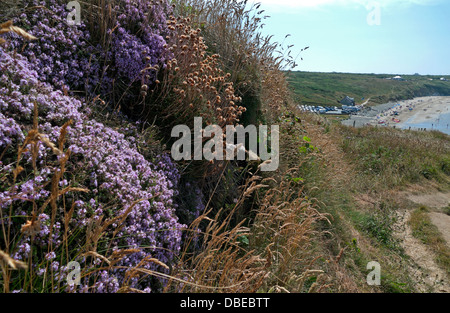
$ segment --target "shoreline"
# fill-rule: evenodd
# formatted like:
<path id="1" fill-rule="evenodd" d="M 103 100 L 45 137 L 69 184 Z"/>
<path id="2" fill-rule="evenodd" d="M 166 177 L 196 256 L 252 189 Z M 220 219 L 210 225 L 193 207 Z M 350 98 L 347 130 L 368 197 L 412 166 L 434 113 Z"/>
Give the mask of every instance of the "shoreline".
<path id="1" fill-rule="evenodd" d="M 343 124 L 348 126 L 361 127 L 366 125 L 390 127 L 405 129 L 423 130 L 438 130 L 450 134 L 449 124 L 450 114 L 450 97 L 446 96 L 430 96 L 426 97 L 420 97 L 409 100 L 405 100 L 397 102 L 392 102 L 371 107 L 367 107 L 362 111 L 346 120 L 342 121 Z"/>

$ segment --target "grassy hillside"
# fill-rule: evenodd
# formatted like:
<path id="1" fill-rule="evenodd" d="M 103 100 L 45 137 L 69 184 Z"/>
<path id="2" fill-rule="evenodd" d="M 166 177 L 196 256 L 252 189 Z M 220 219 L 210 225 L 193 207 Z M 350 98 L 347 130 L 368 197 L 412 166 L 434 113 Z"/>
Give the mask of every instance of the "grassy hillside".
<path id="1" fill-rule="evenodd" d="M 419 194 L 431 194 L 448 191 L 450 182 L 449 162 L 450 158 L 449 136 L 438 132 L 418 132 L 374 127 L 354 128 L 341 125 L 337 120 L 298 111 L 308 140 L 307 145 L 315 148 L 305 155 L 297 174 L 301 179 L 304 193 L 316 202 L 321 213 L 327 215 L 331 223 L 319 224 L 318 231 L 327 234 L 321 236 L 311 245 L 325 257 L 316 263 L 326 274 L 332 292 L 426 292 L 438 290 L 436 286 L 429 285 L 423 277 L 430 275 L 440 276 L 443 281 L 447 281 L 450 250 L 437 229 L 429 220 L 428 212 L 441 212 L 438 208 L 425 201 L 420 204 L 411 202 L 407 195 L 420 189 Z M 427 95 L 450 95 L 450 82 L 440 81 L 440 77 L 430 76 L 403 76 L 407 81 L 386 80 L 392 75 L 291 72 L 288 77 L 291 90 L 297 104 L 322 105 L 334 105 L 346 95 L 355 98 L 356 103 L 360 104 L 370 98 L 370 103 L 375 104 Z M 443 272 L 433 271 L 427 274 L 420 268 L 428 268 L 426 264 L 418 262 L 406 247 L 404 234 L 399 229 L 408 229 L 423 245 L 414 246 L 415 251 L 426 249 L 433 252 L 430 257 Z M 378 261 L 383 269 L 380 287 L 370 287 L 365 283 L 366 267 L 369 261 Z M 295 138 L 299 132 L 293 132 Z M 427 209 L 420 209 L 421 205 Z"/>
<path id="2" fill-rule="evenodd" d="M 438 190 L 444 192 L 449 190 L 450 176 L 448 171 L 450 151 L 448 136 L 438 132 L 418 132 L 374 127 L 352 128 L 316 115 L 303 114 L 302 122 L 311 141 L 308 145 L 317 148 L 305 157 L 298 174 L 303 180 L 302 185 L 306 194 L 318 204 L 320 212 L 329 216 L 330 224 L 323 223 L 320 229 L 322 236 L 318 236 L 314 246 L 326 258 L 317 262 L 320 267 L 333 282 L 330 288 L 331 292 L 398 292 L 433 291 L 422 279 L 414 276 L 413 272 L 422 273 L 421 264 L 416 265 L 402 244 L 405 238 L 396 234 L 399 230 L 409 226 L 402 224 L 401 214 L 419 209 L 419 205 L 410 201 L 406 195 L 419 189 L 421 194 L 432 194 Z M 421 215 L 420 223 L 416 222 L 418 213 L 414 213 L 408 223 L 412 223 L 413 235 L 423 241 L 429 251 L 433 251 L 432 257 L 444 272 L 448 270 L 450 248 L 443 243 L 442 236 Z M 371 260 L 381 263 L 382 272 L 381 285 L 377 287 L 370 287 L 365 283 L 366 267 Z M 337 256 L 334 262 L 328 262 Z M 424 201 L 423 206 L 430 205 Z M 420 245 L 414 249 L 422 249 Z"/>
<path id="3" fill-rule="evenodd" d="M 440 81 L 441 76 L 421 76 L 417 75 L 409 76 L 401 76 L 407 80 L 405 81 L 386 80 L 396 75 L 384 74 L 362 74 L 332 73 L 298 72 L 289 73 L 288 80 L 296 101 L 302 104 L 309 105 L 336 105 L 338 101 L 347 95 L 354 98 L 357 104 L 361 104 L 370 98 L 370 103 L 380 104 L 392 101 L 409 99 L 420 96 L 428 96 L 437 94 L 442 95 L 450 95 L 450 81 Z M 450 80 L 450 75 L 445 77 Z"/>

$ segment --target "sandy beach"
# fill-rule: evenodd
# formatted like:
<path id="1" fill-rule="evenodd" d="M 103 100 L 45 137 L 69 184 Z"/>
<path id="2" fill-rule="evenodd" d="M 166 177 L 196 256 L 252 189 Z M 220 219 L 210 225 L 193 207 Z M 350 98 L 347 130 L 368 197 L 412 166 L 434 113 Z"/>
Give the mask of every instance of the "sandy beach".
<path id="1" fill-rule="evenodd" d="M 361 127 L 365 125 L 382 126 L 419 130 L 424 129 L 429 130 L 433 129 L 448 133 L 450 132 L 449 126 L 450 110 L 450 97 L 435 96 L 423 97 L 398 102 L 379 105 L 364 109 L 356 115 L 352 115 L 349 119 L 342 123 L 349 126 Z"/>

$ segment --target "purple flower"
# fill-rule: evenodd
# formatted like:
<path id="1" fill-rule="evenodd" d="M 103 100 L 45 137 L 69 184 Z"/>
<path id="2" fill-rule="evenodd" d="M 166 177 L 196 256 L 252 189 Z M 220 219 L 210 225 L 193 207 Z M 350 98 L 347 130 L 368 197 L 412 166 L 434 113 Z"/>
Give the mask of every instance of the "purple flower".
<path id="1" fill-rule="evenodd" d="M 0 46 L 0 69 L 2 74 L 0 84 L 0 144 L 20 146 L 33 122 L 33 106 L 37 102 L 39 117 L 39 131 L 45 133 L 51 142 L 57 143 L 62 125 L 71 118 L 74 122 L 67 129 L 66 142 L 62 150 L 70 149 L 72 153 L 66 164 L 66 173 L 59 183 L 59 189 L 76 183 L 93 191 L 85 193 L 69 193 L 65 195 L 65 203 L 58 202 L 56 212 L 51 212 L 51 206 L 37 216 L 40 226 L 33 242 L 33 249 L 40 257 L 33 258 L 34 265 L 44 264 L 43 260 L 52 261 L 51 266 L 55 273 L 54 279 L 66 283 L 59 260 L 55 252 L 47 253 L 51 243 L 52 251 L 58 251 L 64 243 L 64 207 L 71 208 L 71 200 L 75 206 L 69 225 L 77 234 L 71 241 L 71 252 L 85 245 L 87 229 L 97 220 L 115 217 L 130 211 L 120 232 L 113 238 L 114 225 L 107 229 L 102 236 L 102 242 L 109 242 L 102 248 L 113 247 L 146 248 L 121 260 L 118 266 L 134 267 L 146 257 L 154 257 L 166 263 L 172 262 L 180 251 L 182 226 L 178 220 L 174 203 L 179 176 L 176 166 L 168 155 L 161 155 L 152 162 L 144 157 L 138 150 L 137 143 L 142 140 L 134 122 L 115 130 L 91 118 L 86 103 L 64 94 L 47 83 L 38 81 L 39 73 L 31 69 L 36 67 L 19 54 L 10 52 Z M 0 181 L 0 208 L 13 207 L 13 216 L 30 216 L 33 209 L 32 200 L 40 207 L 50 195 L 48 186 L 58 166 L 56 161 L 62 156 L 55 157 L 51 149 L 39 142 L 35 171 L 31 166 L 32 155 L 30 151 L 23 153 L 21 164 L 25 169 L 16 188 L 6 185 L 7 181 Z M 94 283 L 87 278 L 77 290 L 93 292 L 116 292 L 125 278 L 125 270 L 111 270 L 100 273 Z M 30 250 L 30 237 L 18 236 L 26 218 L 19 218 L 21 222 L 13 225 L 14 238 L 19 238 L 15 255 L 18 259 L 27 260 Z M 155 291 L 150 278 L 132 280 L 131 287 Z M 103 261 L 97 258 L 94 263 L 87 259 L 81 261 L 83 268 L 99 266 Z M 0 163 L 1 174 L 11 175 L 15 167 Z M 3 160 L 16 160 L 17 155 L 13 151 L 5 154 Z M 147 269 L 154 269 L 156 264 L 146 264 Z M 36 268 L 37 272 L 42 273 L 42 268 Z M 52 224 L 52 213 L 56 215 Z"/>
<path id="2" fill-rule="evenodd" d="M 45 259 L 49 261 L 50 261 L 56 258 L 56 254 L 53 250 L 52 252 L 50 252 L 45 255 Z"/>

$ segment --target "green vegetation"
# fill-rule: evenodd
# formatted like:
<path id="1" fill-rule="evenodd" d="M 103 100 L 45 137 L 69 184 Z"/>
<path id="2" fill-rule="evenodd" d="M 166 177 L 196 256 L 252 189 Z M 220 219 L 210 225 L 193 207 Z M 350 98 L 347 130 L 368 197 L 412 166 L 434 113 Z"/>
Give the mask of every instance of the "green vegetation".
<path id="1" fill-rule="evenodd" d="M 318 239 L 315 247 L 330 259 L 337 254 L 341 256 L 338 264 L 318 260 L 326 273 L 337 280 L 341 279 L 340 284 L 350 291 L 410 292 L 416 290 L 416 284 L 407 269 L 409 260 L 395 234 L 398 221 L 397 211 L 411 209 L 411 204 L 399 194 L 411 185 L 428 186 L 432 185 L 441 190 L 448 190 L 450 185 L 450 177 L 447 170 L 450 147 L 447 135 L 437 132 L 416 132 L 374 127 L 354 128 L 341 125 L 339 121 L 304 113 L 302 119 L 306 134 L 302 133 L 298 138 L 301 143 L 304 136 L 309 139 L 308 144 L 317 148 L 304 158 L 298 177 L 304 178 L 301 182 L 304 191 L 320 208 L 320 212 L 328 214 L 331 224 L 319 223 L 319 230 L 327 234 Z M 379 262 L 383 270 L 380 288 L 370 287 L 364 284 L 367 263 L 374 260 Z M 444 268 L 449 268 L 446 262 L 443 247 L 439 245 L 439 264 Z M 338 284 L 332 286 L 333 291 L 339 290 Z"/>
<path id="2" fill-rule="evenodd" d="M 342 137 L 341 143 L 343 150 L 348 156 L 348 161 L 354 164 L 362 178 L 362 182 L 366 189 L 378 189 L 389 188 L 420 182 L 424 178 L 428 180 L 433 179 L 445 185 L 449 180 L 447 168 L 450 145 L 447 139 L 448 137 L 437 132 L 416 132 L 394 129 L 367 127 L 358 129 L 341 126 L 339 130 Z"/>
<path id="3" fill-rule="evenodd" d="M 386 103 L 392 101 L 406 100 L 416 97 L 438 94 L 443 96 L 450 95 L 450 81 L 440 81 L 441 76 L 420 76 L 416 75 L 410 76 L 401 76 L 407 81 L 402 81 L 386 80 L 396 75 L 382 74 L 360 74 L 338 73 L 326 73 L 304 72 L 297 71 L 289 73 L 288 80 L 297 103 L 306 105 L 339 106 L 338 102 L 346 96 L 354 98 L 357 104 L 361 104 L 370 98 L 370 103 L 379 104 Z M 450 79 L 449 75 L 444 77 Z"/>

